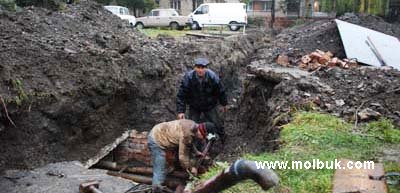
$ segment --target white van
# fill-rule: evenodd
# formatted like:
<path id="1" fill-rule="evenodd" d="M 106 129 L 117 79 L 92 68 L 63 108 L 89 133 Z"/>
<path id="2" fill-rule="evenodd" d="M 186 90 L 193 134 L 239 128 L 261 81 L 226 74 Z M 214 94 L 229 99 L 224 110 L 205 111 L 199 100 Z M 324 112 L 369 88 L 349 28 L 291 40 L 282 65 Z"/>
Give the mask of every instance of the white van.
<path id="1" fill-rule="evenodd" d="M 228 26 L 232 31 L 236 31 L 240 29 L 240 25 L 234 25 L 237 24 L 246 25 L 247 21 L 246 4 L 242 3 L 208 3 L 202 4 L 193 12 L 189 14 L 190 22 L 192 29 L 199 29 L 204 26 L 211 25 L 209 26 L 216 25 L 225 25 L 232 24 Z"/>
<path id="2" fill-rule="evenodd" d="M 136 22 L 136 20 L 135 16 L 129 14 L 129 9 L 125 7 L 119 6 L 104 6 L 105 9 L 116 15 L 122 19 L 123 20 L 127 20 L 131 26 L 134 26 Z"/>

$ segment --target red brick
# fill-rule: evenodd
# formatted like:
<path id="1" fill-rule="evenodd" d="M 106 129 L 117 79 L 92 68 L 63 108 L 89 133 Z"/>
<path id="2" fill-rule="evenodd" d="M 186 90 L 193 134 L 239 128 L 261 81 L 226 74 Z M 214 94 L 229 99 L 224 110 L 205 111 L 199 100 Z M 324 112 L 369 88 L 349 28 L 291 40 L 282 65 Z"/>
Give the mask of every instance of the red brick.
<path id="1" fill-rule="evenodd" d="M 277 64 L 284 66 L 288 66 L 289 64 L 289 60 L 288 56 L 284 55 L 279 55 L 276 61 Z"/>
<path id="2" fill-rule="evenodd" d="M 339 61 L 340 60 L 336 57 L 332 58 L 328 63 L 328 66 L 331 67 L 337 66 Z"/>
<path id="3" fill-rule="evenodd" d="M 307 64 L 312 61 L 311 60 L 311 59 L 309 55 L 306 55 L 301 58 L 301 62 Z"/>

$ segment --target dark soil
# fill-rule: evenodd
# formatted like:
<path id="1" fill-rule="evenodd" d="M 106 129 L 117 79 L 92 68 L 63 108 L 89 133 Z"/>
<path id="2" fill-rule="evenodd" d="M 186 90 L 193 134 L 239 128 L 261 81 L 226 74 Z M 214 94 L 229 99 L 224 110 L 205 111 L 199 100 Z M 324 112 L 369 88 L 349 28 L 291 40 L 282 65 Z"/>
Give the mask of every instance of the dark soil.
<path id="1" fill-rule="evenodd" d="M 333 52 L 338 56 L 344 56 L 339 35 L 333 21 L 326 20 L 309 23 L 284 31 L 272 40 L 266 32 L 254 31 L 245 36 L 234 36 L 221 40 L 184 39 L 179 41 L 169 38 L 149 39 L 91 1 L 81 0 L 79 4 L 69 5 L 63 11 L 51 11 L 42 8 L 28 7 L 15 14 L 8 13 L 0 16 L 0 94 L 5 99 L 10 116 L 15 123 L 15 128 L 5 115 L 5 109 L 0 106 L 0 171 L 7 169 L 31 169 L 50 163 L 71 160 L 85 161 L 106 144 L 112 143 L 126 129 L 148 130 L 157 123 L 176 119 L 175 102 L 176 91 L 184 72 L 190 69 L 193 59 L 198 56 L 207 56 L 213 64 L 209 67 L 221 75 L 228 92 L 230 111 L 224 115 L 228 139 L 221 159 L 235 158 L 244 152 L 259 152 L 279 148 L 279 126 L 288 122 L 293 108 L 308 108 L 314 104 L 322 110 L 350 119 L 361 103 L 399 123 L 399 72 L 395 70 L 369 69 L 344 70 L 340 69 L 323 69 L 311 75 L 295 68 L 284 69 L 273 64 L 277 56 L 283 53 L 289 56 L 293 64 L 303 55 L 316 49 Z M 399 37 L 399 26 L 389 24 L 375 17 L 367 16 L 351 16 L 347 20 Z M 336 103 L 342 99 L 344 104 Z"/>
<path id="2" fill-rule="evenodd" d="M 350 121 L 356 121 L 355 114 L 367 108 L 380 113 L 382 117 L 386 117 L 392 120 L 396 126 L 400 128 L 400 82 L 400 71 L 388 68 L 380 69 L 365 67 L 349 70 L 335 68 L 323 69 L 306 76 L 286 76 L 293 73 L 282 73 L 282 69 L 286 71 L 296 70 L 297 61 L 304 55 L 316 50 L 331 51 L 337 56 L 342 58 L 346 57 L 336 25 L 334 20 L 321 20 L 307 23 L 285 30 L 274 38 L 271 44 L 264 44 L 252 57 L 251 66 L 247 72 L 247 77 L 243 84 L 243 90 L 236 113 L 233 118 L 235 123 L 231 128 L 241 128 L 232 130 L 230 139 L 232 140 L 228 145 L 228 151 L 225 156 L 235 156 L 244 152 L 259 152 L 271 150 L 279 147 L 279 126 L 286 123 L 291 119 L 290 115 L 293 109 L 316 109 L 340 116 Z M 359 16 L 353 15 L 347 15 L 340 18 L 340 19 L 379 31 L 400 38 L 400 26 L 396 24 L 389 24 L 379 17 L 364 15 Z M 274 64 L 279 54 L 288 55 L 293 68 L 286 69 Z M 371 116 L 367 121 L 380 118 Z M 357 117 L 357 123 L 362 122 Z"/>
<path id="3" fill-rule="evenodd" d="M 259 50 L 259 58 L 266 58 L 268 63 L 273 63 L 279 54 L 288 55 L 293 65 L 297 65 L 298 59 L 305 55 L 310 53 L 318 49 L 324 51 L 330 51 L 337 57 L 342 58 L 346 58 L 345 52 L 342 43 L 339 32 L 333 19 L 322 19 L 324 20 L 311 21 L 285 30 L 281 33 L 277 35 L 272 48 Z M 338 18 L 338 19 L 372 29 L 395 37 L 400 38 L 400 24 L 392 24 L 385 22 L 382 18 L 369 15 L 358 15 L 349 14 Z"/>
<path id="4" fill-rule="evenodd" d="M 348 70 L 338 69 L 340 68 L 322 70 L 316 73 L 316 74 L 322 81 L 327 83 L 332 88 L 341 88 L 328 95 L 322 93 L 321 97 L 320 106 L 328 112 L 332 112 L 344 117 L 349 120 L 355 121 L 355 115 L 356 111 L 359 112 L 366 108 L 369 108 L 394 121 L 395 125 L 400 126 L 400 101 L 399 97 L 400 91 L 400 72 L 396 70 L 382 69 L 376 69 L 363 67 L 358 69 Z M 345 103 L 340 105 L 340 100 L 341 100 Z"/>
<path id="5" fill-rule="evenodd" d="M 69 160 L 77 160 L 84 161 L 96 154 L 101 147 L 111 142 L 126 129 L 148 130 L 157 123 L 175 119 L 175 95 L 183 73 L 189 69 L 194 58 L 198 56 L 208 56 L 212 63 L 211 68 L 221 75 L 228 90 L 231 100 L 240 94 L 241 87 L 239 74 L 248 63 L 262 37 L 256 33 L 245 37 L 231 37 L 226 40 L 186 41 L 176 41 L 166 38 L 151 40 L 134 30 L 100 6 L 90 1 L 80 1 L 80 3 L 68 6 L 63 11 L 50 11 L 44 8 L 28 7 L 20 12 L 4 14 L 0 17 L 0 93 L 6 102 L 8 112 L 16 127 L 12 125 L 6 116 L 5 109 L 1 107 L 0 128 L 0 170 L 17 168 L 22 169 L 38 167 L 48 163 Z"/>

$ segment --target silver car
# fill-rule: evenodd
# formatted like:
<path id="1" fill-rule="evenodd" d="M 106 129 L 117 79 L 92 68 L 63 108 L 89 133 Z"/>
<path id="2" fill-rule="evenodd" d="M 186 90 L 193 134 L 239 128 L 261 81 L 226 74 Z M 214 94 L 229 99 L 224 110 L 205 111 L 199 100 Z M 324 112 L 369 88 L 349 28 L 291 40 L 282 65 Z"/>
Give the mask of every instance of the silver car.
<path id="1" fill-rule="evenodd" d="M 141 28 L 150 27 L 169 27 L 174 30 L 180 30 L 184 28 L 189 22 L 189 17 L 187 16 L 179 16 L 178 12 L 174 9 L 152 9 L 147 16 L 143 17 L 136 18 L 136 22 L 135 27 L 141 29 Z"/>

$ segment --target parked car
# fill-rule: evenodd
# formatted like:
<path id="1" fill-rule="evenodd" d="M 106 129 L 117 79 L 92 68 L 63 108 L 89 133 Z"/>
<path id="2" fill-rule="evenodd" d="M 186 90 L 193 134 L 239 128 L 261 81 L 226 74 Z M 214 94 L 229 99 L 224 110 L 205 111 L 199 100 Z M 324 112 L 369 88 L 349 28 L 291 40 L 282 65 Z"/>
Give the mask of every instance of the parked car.
<path id="1" fill-rule="evenodd" d="M 136 22 L 136 20 L 135 16 L 129 14 L 129 9 L 125 7 L 119 6 L 104 6 L 105 9 L 116 15 L 122 19 L 123 20 L 127 20 L 131 26 L 134 26 Z"/>
<path id="2" fill-rule="evenodd" d="M 135 26 L 136 28 L 155 27 L 169 27 L 176 30 L 176 29 L 181 30 L 187 25 L 189 21 L 189 17 L 187 16 L 180 16 L 176 10 L 174 9 L 152 9 L 147 16 L 137 18 L 137 21 Z"/>
<path id="3" fill-rule="evenodd" d="M 228 25 L 231 31 L 235 31 L 239 30 L 242 25 L 247 25 L 247 21 L 246 4 L 242 3 L 205 3 L 207 4 L 202 4 L 197 8 L 189 15 L 190 19 L 190 25 L 192 29 L 201 29 L 202 26 L 211 25 Z"/>

